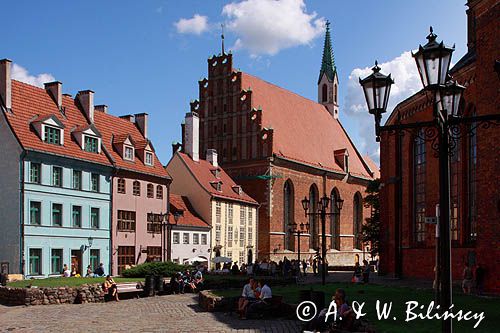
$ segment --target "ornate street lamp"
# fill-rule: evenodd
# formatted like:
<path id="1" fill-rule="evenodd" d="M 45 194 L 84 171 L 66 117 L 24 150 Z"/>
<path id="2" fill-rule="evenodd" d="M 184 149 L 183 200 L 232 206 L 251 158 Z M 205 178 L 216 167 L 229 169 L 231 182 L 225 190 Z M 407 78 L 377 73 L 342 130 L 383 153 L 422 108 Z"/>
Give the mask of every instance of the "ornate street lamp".
<path id="1" fill-rule="evenodd" d="M 308 198 L 306 197 L 301 201 L 306 217 L 311 215 L 316 216 L 320 215 L 322 226 L 322 253 L 321 257 L 322 261 L 322 284 L 325 285 L 326 281 L 326 273 L 327 269 L 326 260 L 326 216 L 335 215 L 339 214 L 343 204 L 343 200 L 339 199 L 336 204 L 337 211 L 333 212 L 326 212 L 329 205 L 330 197 L 329 199 L 325 194 L 320 200 L 318 204 L 318 212 L 308 212 L 310 204 Z M 309 224 L 307 224 L 307 229 L 309 229 Z M 310 236 L 313 237 L 313 235 Z"/>
<path id="2" fill-rule="evenodd" d="M 288 226 L 289 226 L 289 230 L 288 230 L 290 234 L 296 234 L 297 236 L 298 256 L 298 260 L 300 264 L 300 237 L 302 233 L 308 233 L 309 231 L 309 223 L 300 223 L 299 225 L 296 223 L 289 223 Z M 299 271 L 299 276 L 300 274 L 300 269 Z"/>
<path id="3" fill-rule="evenodd" d="M 460 85 L 455 81 L 449 81 L 446 82 L 444 86 L 436 90 L 436 100 L 438 104 L 439 110 L 442 116 L 444 116 L 445 111 L 447 116 L 458 117 L 459 106 L 462 95 L 465 88 L 464 86 Z"/>
<path id="4" fill-rule="evenodd" d="M 365 97 L 368 107 L 369 113 L 374 115 L 375 119 L 376 142 L 380 142 L 380 132 L 379 130 L 382 114 L 386 112 L 391 86 L 394 82 L 390 74 L 386 76 L 380 72 L 380 68 L 377 61 L 375 61 L 375 65 L 372 69 L 373 73 L 364 79 L 359 79 L 360 84 L 362 85 Z"/>
<path id="5" fill-rule="evenodd" d="M 436 41 L 437 35 L 433 33 L 432 25 L 430 28 L 430 34 L 426 37 L 429 41 L 423 46 L 419 45 L 419 49 L 416 53 L 411 55 L 415 58 L 418 71 L 423 84 L 424 88 L 429 90 L 436 89 L 445 84 L 447 80 L 447 76 L 451 61 L 451 57 L 455 47 L 446 47 L 442 41 L 439 43 Z"/>
<path id="6" fill-rule="evenodd" d="M 360 79 L 367 101 L 369 112 L 375 115 L 377 141 L 379 141 L 379 132 L 384 131 L 391 133 L 398 132 L 396 178 L 398 178 L 395 205 L 398 218 L 402 219 L 400 206 L 402 193 L 401 162 L 401 142 L 400 135 L 401 131 L 407 131 L 425 141 L 438 141 L 438 145 L 433 144 L 432 148 L 439 153 L 439 238 L 435 249 L 439 252 L 436 274 L 436 285 L 442 287 L 435 289 L 439 296 L 440 308 L 444 311 L 452 305 L 452 293 L 450 224 L 449 157 L 455 153 L 452 148 L 462 136 L 474 134 L 466 130 L 462 133 L 463 124 L 475 124 L 476 128 L 480 123 L 484 123 L 483 128 L 487 128 L 493 124 L 498 125 L 500 121 L 500 115 L 496 114 L 468 117 L 461 117 L 458 112 L 462 94 L 465 88 L 456 82 L 450 81 L 448 72 L 454 48 L 446 47 L 443 42 L 438 43 L 431 27 L 427 45 L 419 46 L 419 50 L 413 55 L 425 90 L 433 92 L 434 98 L 434 120 L 430 121 L 380 126 L 380 116 L 386 109 L 378 107 L 368 93 L 374 90 L 374 80 L 383 84 L 383 77 L 376 78 L 375 74 L 379 72 L 378 65 L 374 69 L 374 74 L 364 79 Z M 396 261 L 396 275 L 401 276 L 401 249 L 399 224 L 395 223 Z M 442 328 L 444 332 L 452 332 L 451 319 L 443 319 Z M 422 128 L 426 129 L 423 134 L 419 133 Z M 377 96 L 375 92 L 371 96 Z"/>

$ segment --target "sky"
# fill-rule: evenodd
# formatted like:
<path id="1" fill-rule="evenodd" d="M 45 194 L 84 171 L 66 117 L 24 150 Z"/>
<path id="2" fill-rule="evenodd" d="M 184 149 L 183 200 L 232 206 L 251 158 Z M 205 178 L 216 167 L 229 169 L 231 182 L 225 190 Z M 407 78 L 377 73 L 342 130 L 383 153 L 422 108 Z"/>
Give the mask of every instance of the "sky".
<path id="1" fill-rule="evenodd" d="M 450 45 L 456 44 L 452 62 L 456 63 L 466 52 L 466 0 L 371 1 L 365 0 L 340 1 L 272 0 L 187 0 L 183 1 L 157 0 L 134 1 L 130 0 L 42 1 L 16 0 L 3 4 L 1 57 L 13 60 L 13 78 L 39 86 L 56 79 L 63 83 L 63 92 L 75 95 L 80 90 L 90 89 L 95 91 L 95 104 L 107 104 L 111 114 L 122 115 L 147 112 L 150 118 L 149 136 L 161 161 L 166 164 L 170 158 L 172 141 L 181 141 L 180 125 L 192 99 L 198 98 L 198 80 L 207 75 L 207 58 L 221 52 L 221 23 L 223 23 L 226 49 L 233 51 L 233 66 L 313 100 L 317 100 L 317 82 L 321 61 L 326 19 L 331 22 L 333 50 L 339 79 L 340 120 L 361 153 L 370 155 L 378 163 L 378 145 L 375 141 L 373 120 L 367 112 L 358 77 L 368 75 L 376 59 L 385 74 L 391 73 L 394 81 L 387 115 L 391 112 L 396 104 L 420 89 L 421 85 L 410 51 L 425 43 L 431 24 L 439 39 Z"/>

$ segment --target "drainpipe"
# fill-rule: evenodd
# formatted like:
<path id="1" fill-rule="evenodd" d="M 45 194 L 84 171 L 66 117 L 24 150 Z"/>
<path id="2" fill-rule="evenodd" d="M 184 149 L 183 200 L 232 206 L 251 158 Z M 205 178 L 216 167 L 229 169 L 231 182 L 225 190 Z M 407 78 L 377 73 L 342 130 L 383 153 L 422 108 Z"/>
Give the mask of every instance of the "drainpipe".
<path id="1" fill-rule="evenodd" d="M 109 251 L 108 255 L 109 257 L 109 264 L 108 269 L 109 275 L 112 275 L 113 263 L 113 244 L 112 240 L 113 230 L 113 200 L 114 194 L 113 196 L 114 186 L 115 171 L 113 168 L 111 173 L 110 188 L 110 193 L 109 214 L 109 239 L 108 243 Z"/>
<path id="2" fill-rule="evenodd" d="M 25 191 L 24 182 L 24 175 L 25 169 L 24 164 L 27 151 L 23 150 L 20 157 L 20 220 L 19 218 L 20 224 L 20 254 L 19 252 L 20 258 L 20 271 L 24 278 L 25 274 L 24 267 L 25 267 L 24 256 L 24 189 Z"/>

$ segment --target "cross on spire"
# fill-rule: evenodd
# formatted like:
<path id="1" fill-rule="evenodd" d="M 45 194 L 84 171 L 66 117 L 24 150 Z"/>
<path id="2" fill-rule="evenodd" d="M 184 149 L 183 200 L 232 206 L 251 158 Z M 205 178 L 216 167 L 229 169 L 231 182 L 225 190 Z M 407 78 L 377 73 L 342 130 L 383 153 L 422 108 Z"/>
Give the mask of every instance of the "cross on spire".
<path id="1" fill-rule="evenodd" d="M 225 53 L 224 46 L 224 25 L 225 24 L 221 23 L 221 43 L 222 55 L 226 54 Z"/>
<path id="2" fill-rule="evenodd" d="M 330 81 L 334 80 L 336 69 L 335 65 L 332 45 L 331 41 L 330 28 L 330 21 L 327 20 L 325 25 L 326 29 L 324 45 L 322 61 L 320 72 L 318 80 L 318 84 L 320 82 L 323 75 L 325 73 Z"/>

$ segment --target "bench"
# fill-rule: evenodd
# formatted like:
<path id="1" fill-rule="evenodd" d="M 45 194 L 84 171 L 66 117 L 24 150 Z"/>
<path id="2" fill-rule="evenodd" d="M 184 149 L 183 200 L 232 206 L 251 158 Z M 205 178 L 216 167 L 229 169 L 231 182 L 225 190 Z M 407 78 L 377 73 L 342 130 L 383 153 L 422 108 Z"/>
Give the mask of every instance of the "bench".
<path id="1" fill-rule="evenodd" d="M 122 294 L 134 294 L 135 298 L 139 298 L 140 294 L 142 294 L 144 290 L 141 282 L 120 282 L 122 283 L 117 283 L 117 292 L 119 295 Z"/>

